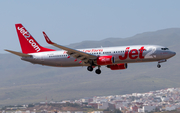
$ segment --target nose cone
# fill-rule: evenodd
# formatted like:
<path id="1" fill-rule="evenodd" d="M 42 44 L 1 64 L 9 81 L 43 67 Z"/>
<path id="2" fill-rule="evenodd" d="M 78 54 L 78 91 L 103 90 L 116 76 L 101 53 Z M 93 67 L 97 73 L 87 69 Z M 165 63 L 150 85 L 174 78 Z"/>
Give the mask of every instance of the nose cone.
<path id="1" fill-rule="evenodd" d="M 173 52 L 170 53 L 171 57 L 172 57 L 176 55 L 176 52 L 171 51 Z"/>

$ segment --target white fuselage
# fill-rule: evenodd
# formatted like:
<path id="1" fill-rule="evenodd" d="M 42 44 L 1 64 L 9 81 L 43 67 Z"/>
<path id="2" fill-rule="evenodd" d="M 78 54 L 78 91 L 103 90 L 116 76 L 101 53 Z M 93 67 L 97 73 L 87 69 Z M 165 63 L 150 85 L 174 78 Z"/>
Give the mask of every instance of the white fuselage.
<path id="1" fill-rule="evenodd" d="M 91 54 L 98 56 L 113 56 L 114 58 L 114 63 L 112 64 L 127 63 L 148 62 L 149 62 L 165 60 L 175 55 L 175 52 L 173 52 L 169 50 L 162 46 L 150 45 L 137 45 L 133 46 L 128 46 L 110 47 L 96 48 L 82 49 L 78 49 L 78 50 L 86 53 Z M 39 64 L 51 66 L 62 67 L 84 66 L 89 66 L 89 64 L 84 63 L 79 60 L 77 60 L 71 56 L 70 56 L 66 53 L 67 52 L 63 50 L 61 51 L 57 51 L 43 52 L 28 54 L 33 56 L 31 57 L 22 57 L 21 59 L 35 64 Z M 98 67 L 98 65 L 95 60 L 95 63 Z"/>

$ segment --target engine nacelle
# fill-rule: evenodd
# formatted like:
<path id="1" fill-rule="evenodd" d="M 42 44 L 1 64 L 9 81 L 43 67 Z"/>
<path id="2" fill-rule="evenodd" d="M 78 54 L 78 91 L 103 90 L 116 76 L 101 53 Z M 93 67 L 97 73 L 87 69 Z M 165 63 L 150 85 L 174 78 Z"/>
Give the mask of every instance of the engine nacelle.
<path id="1" fill-rule="evenodd" d="M 112 65 L 114 62 L 114 57 L 112 56 L 99 56 L 97 59 L 97 64 L 100 65 Z"/>
<path id="2" fill-rule="evenodd" d="M 112 70 L 118 70 L 127 69 L 127 63 L 123 64 L 119 64 L 111 65 L 106 66 Z"/>

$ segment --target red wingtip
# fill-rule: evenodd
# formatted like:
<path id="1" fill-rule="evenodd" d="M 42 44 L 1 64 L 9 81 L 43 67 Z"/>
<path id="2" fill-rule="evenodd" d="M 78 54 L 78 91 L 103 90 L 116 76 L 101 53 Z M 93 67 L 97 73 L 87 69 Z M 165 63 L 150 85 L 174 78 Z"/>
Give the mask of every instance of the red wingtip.
<path id="1" fill-rule="evenodd" d="M 50 44 L 54 44 L 49 38 L 43 30 L 43 34 L 47 43 Z"/>

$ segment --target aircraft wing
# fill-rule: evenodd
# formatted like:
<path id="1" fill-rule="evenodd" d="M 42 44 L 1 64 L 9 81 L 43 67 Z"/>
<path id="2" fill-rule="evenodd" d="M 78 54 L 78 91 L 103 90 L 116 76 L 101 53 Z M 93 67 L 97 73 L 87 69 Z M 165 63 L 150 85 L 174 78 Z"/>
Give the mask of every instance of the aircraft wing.
<path id="1" fill-rule="evenodd" d="M 19 56 L 22 57 L 32 57 L 32 55 L 30 55 L 18 52 L 10 50 L 4 50 L 6 51 Z"/>
<path id="2" fill-rule="evenodd" d="M 44 31 L 43 30 L 43 34 L 45 38 L 47 43 L 52 45 L 56 47 L 64 50 L 67 51 L 67 54 L 77 59 L 79 59 L 84 62 L 86 62 L 90 59 L 96 59 L 97 57 L 98 56 L 87 53 L 74 49 L 70 48 L 60 45 L 57 44 L 51 41 Z"/>

